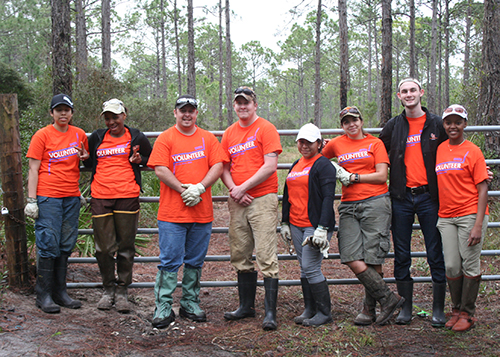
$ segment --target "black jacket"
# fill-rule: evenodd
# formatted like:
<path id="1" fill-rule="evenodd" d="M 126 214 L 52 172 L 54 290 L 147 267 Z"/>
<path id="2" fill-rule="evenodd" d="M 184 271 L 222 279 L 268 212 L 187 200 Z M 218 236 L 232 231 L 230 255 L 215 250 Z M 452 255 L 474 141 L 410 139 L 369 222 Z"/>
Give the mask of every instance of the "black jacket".
<path id="1" fill-rule="evenodd" d="M 401 114 L 389 120 L 384 127 L 379 137 L 384 143 L 390 159 L 390 181 L 389 190 L 392 198 L 403 199 L 406 194 L 406 171 L 405 160 L 406 143 L 409 132 L 409 124 L 404 109 Z M 426 108 L 422 107 L 426 115 L 426 120 L 421 135 L 421 144 L 423 159 L 426 170 L 429 192 L 433 200 L 438 201 L 437 179 L 435 171 L 436 157 L 436 152 L 439 145 L 448 138 L 443 127 L 441 117 L 429 112 Z"/>
<path id="2" fill-rule="evenodd" d="M 333 231 L 335 224 L 335 216 L 333 207 L 333 203 L 335 194 L 336 180 L 336 170 L 329 160 L 322 155 L 313 165 L 309 174 L 309 178 L 308 187 L 309 191 L 308 210 L 309 220 L 315 229 L 319 225 L 328 227 L 328 231 Z M 287 197 L 289 197 L 287 184 L 285 183 L 282 207 L 282 222 L 289 223 L 290 204 Z M 298 160 L 293 163 L 292 168 L 297 164 Z"/>
<path id="3" fill-rule="evenodd" d="M 140 167 L 146 167 L 152 148 L 150 142 L 142 132 L 137 129 L 131 128 L 125 125 L 126 128 L 130 131 L 131 137 L 131 147 L 132 149 L 136 144 L 140 146 L 139 150 L 142 160 L 140 164 L 130 163 L 134 172 L 135 178 L 136 181 L 141 188 L 142 193 L 141 176 Z M 92 182 L 96 169 L 98 161 L 97 158 L 97 149 L 102 142 L 105 134 L 110 129 L 98 129 L 92 133 L 88 140 L 89 148 L 89 158 L 83 162 L 84 166 L 88 168 L 92 168 L 91 182 Z M 133 150 L 131 149 L 129 157 L 133 155 Z"/>

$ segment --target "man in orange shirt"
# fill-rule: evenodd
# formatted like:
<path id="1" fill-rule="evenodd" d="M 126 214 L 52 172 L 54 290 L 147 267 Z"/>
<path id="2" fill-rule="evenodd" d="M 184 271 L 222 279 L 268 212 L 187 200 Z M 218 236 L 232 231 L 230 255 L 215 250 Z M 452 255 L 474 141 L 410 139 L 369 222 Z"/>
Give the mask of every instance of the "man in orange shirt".
<path id="1" fill-rule="evenodd" d="M 226 130 L 222 139 L 222 145 L 230 157 L 230 163 L 224 165 L 222 180 L 229 190 L 230 196 L 228 200 L 230 215 L 229 235 L 231 262 L 238 274 L 238 285 L 240 305 L 236 311 L 224 313 L 224 318 L 228 320 L 236 320 L 255 316 L 254 306 L 257 280 L 257 276 L 252 259 L 252 254 L 255 247 L 257 263 L 263 274 L 265 291 L 265 317 L 262 326 L 264 330 L 277 330 L 276 309 L 278 287 L 277 233 L 276 235 L 278 199 L 277 192 L 278 187 L 277 170 L 278 156 L 282 151 L 279 135 L 274 125 L 255 114 L 258 106 L 255 92 L 250 87 L 241 87 L 235 90 L 233 106 L 239 120 Z"/>
<path id="2" fill-rule="evenodd" d="M 157 328 L 167 328 L 176 318 L 172 309 L 173 293 L 177 285 L 177 275 L 179 268 L 183 265 L 182 293 L 179 314 L 184 317 L 197 322 L 206 322 L 206 315 L 199 305 L 199 298 L 201 270 L 207 252 L 212 229 L 213 209 L 211 191 L 210 187 L 215 183 L 222 173 L 223 165 L 228 159 L 219 142 L 213 134 L 196 126 L 198 102 L 192 95 L 184 95 L 177 98 L 174 113 L 176 125 L 163 132 L 157 139 L 147 165 L 153 169 L 160 180 L 160 204 L 158 212 L 159 243 L 160 249 L 160 263 L 155 285 L 155 301 L 156 305 L 152 325 Z"/>
<path id="3" fill-rule="evenodd" d="M 402 310 L 396 320 L 397 324 L 410 324 L 412 316 L 413 280 L 410 273 L 412 224 L 416 213 L 423 234 L 433 285 L 433 307 L 432 326 L 441 327 L 445 326 L 444 303 L 446 291 L 445 269 L 441 237 L 436 227 L 438 216 L 438 193 L 435 169 L 437 146 L 447 139 L 440 117 L 430 112 L 420 104 L 424 92 L 419 81 L 413 78 L 406 78 L 399 83 L 397 95 L 404 108 L 403 112 L 386 123 L 379 137 L 384 143 L 389 155 L 390 165 L 390 193 L 392 200 L 392 234 L 395 254 L 394 271 L 398 292 L 405 300 Z"/>

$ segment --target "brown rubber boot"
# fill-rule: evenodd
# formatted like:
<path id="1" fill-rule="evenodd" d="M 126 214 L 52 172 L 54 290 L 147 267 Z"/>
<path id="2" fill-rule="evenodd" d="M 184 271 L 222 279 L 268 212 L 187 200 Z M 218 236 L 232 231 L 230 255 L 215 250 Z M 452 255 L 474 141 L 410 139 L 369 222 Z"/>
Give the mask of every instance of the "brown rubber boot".
<path id="1" fill-rule="evenodd" d="M 468 330 L 473 327 L 477 319 L 473 317 L 475 310 L 475 303 L 477 298 L 481 280 L 481 276 L 479 275 L 474 277 L 464 276 L 462 294 L 461 309 L 458 321 L 455 324 L 452 328 L 452 331 L 459 332 L 464 332 Z"/>
<path id="2" fill-rule="evenodd" d="M 463 274 L 461 276 L 454 278 L 447 277 L 447 280 L 451 298 L 452 304 L 452 312 L 449 314 L 450 318 L 445 325 L 446 328 L 451 329 L 459 319 L 460 309 L 462 296 L 463 280 Z"/>

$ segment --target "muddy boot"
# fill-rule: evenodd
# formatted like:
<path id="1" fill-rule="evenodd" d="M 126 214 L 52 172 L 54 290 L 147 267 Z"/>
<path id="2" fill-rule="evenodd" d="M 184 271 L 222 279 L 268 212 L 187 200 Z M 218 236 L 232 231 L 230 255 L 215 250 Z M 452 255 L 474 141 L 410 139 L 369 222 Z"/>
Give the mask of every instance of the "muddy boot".
<path id="1" fill-rule="evenodd" d="M 393 293 L 376 270 L 369 266 L 367 270 L 357 275 L 357 277 L 372 296 L 380 303 L 381 307 L 380 314 L 375 323 L 378 325 L 384 325 L 392 316 L 397 308 L 401 307 L 405 300 L 403 297 Z"/>
<path id="2" fill-rule="evenodd" d="M 237 320 L 242 319 L 248 317 L 255 317 L 255 311 L 254 307 L 257 281 L 257 271 L 247 272 L 246 273 L 238 272 L 238 286 L 239 300 L 240 304 L 237 310 L 230 312 L 224 312 L 224 318 L 228 320 Z"/>
<path id="3" fill-rule="evenodd" d="M 363 326 L 370 325 L 376 321 L 376 300 L 370 295 L 365 288 L 365 296 L 363 302 L 363 310 L 358 314 L 354 320 L 354 324 Z"/>
<path id="4" fill-rule="evenodd" d="M 446 292 L 446 283 L 433 283 L 433 310 L 432 321 L 431 325 L 434 327 L 444 327 L 446 323 L 446 317 L 444 311 L 444 307 Z"/>
<path id="5" fill-rule="evenodd" d="M 153 327 L 160 329 L 168 327 L 175 319 L 175 314 L 172 308 L 173 298 L 172 296 L 177 286 L 177 272 L 169 272 L 160 270 L 157 274 L 154 291 L 155 293 L 155 309 L 152 323 Z"/>
<path id="6" fill-rule="evenodd" d="M 464 276 L 463 283 L 461 306 L 461 309 L 458 321 L 455 324 L 452 328 L 452 331 L 459 332 L 464 332 L 468 330 L 473 327 L 477 319 L 473 317 L 475 312 L 475 305 L 477 298 L 481 280 L 481 275 L 479 275 L 474 277 Z"/>
<path id="7" fill-rule="evenodd" d="M 304 326 L 314 326 L 314 327 L 330 323 L 333 321 L 331 314 L 331 301 L 330 297 L 329 288 L 326 279 L 323 282 L 315 284 L 310 285 L 312 293 L 316 306 L 317 312 L 313 317 L 309 319 L 305 319 L 302 324 Z"/>
<path id="8" fill-rule="evenodd" d="M 57 304 L 61 306 L 73 309 L 77 309 L 81 307 L 82 303 L 78 300 L 74 300 L 68 296 L 67 292 L 66 279 L 67 274 L 68 254 L 60 254 L 62 255 L 54 260 L 54 288 L 52 294 L 53 301 Z"/>
<path id="9" fill-rule="evenodd" d="M 304 303 L 305 308 L 302 314 L 294 318 L 294 322 L 297 324 L 302 324 L 305 319 L 312 318 L 316 313 L 316 305 L 314 301 L 312 293 L 309 282 L 308 282 L 307 278 L 301 278 L 301 282 L 303 295 Z"/>
<path id="10" fill-rule="evenodd" d="M 53 302 L 52 296 L 54 285 L 54 259 L 40 257 L 38 260 L 37 273 L 37 280 L 35 288 L 36 296 L 36 304 L 43 312 L 48 313 L 60 313 L 60 307 Z"/>
<path id="11" fill-rule="evenodd" d="M 182 297 L 180 303 L 181 306 L 179 312 L 180 316 L 184 317 L 196 322 L 204 322 L 207 320 L 205 312 L 199 306 L 200 301 L 199 298 L 201 274 L 201 269 L 191 269 L 184 267 L 184 270 L 182 284 Z"/>
<path id="12" fill-rule="evenodd" d="M 411 281 L 396 281 L 397 285 L 398 294 L 404 298 L 405 300 L 402 306 L 402 308 L 396 320 L 396 324 L 402 325 L 406 325 L 411 323 L 412 316 L 413 298 L 413 287 L 414 283 L 412 279 Z"/>
<path id="13" fill-rule="evenodd" d="M 100 300 L 97 305 L 97 309 L 102 310 L 110 310 L 112 307 L 115 301 L 115 295 L 116 285 L 113 283 L 112 285 L 106 286 L 104 287 L 104 291 L 102 296 Z"/>
<path id="14" fill-rule="evenodd" d="M 265 296 L 265 317 L 262 326 L 263 329 L 267 331 L 277 329 L 276 312 L 279 281 L 277 278 L 264 278 Z"/>
<path id="15" fill-rule="evenodd" d="M 460 309 L 461 305 L 463 282 L 463 275 L 455 278 L 451 278 L 447 277 L 447 280 L 451 298 L 452 302 L 452 312 L 449 314 L 450 318 L 445 325 L 446 328 L 451 329 L 459 319 Z"/>
<path id="16" fill-rule="evenodd" d="M 120 313 L 129 313 L 131 309 L 131 305 L 129 301 L 128 300 L 128 290 L 127 286 L 123 285 L 117 285 L 116 287 L 115 300 L 115 306 L 116 310 Z"/>

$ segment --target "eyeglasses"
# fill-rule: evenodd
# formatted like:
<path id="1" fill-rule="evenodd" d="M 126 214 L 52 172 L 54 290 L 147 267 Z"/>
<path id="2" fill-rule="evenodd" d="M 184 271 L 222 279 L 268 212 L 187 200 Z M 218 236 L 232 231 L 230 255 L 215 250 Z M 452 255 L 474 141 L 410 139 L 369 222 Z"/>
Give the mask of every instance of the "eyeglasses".
<path id="1" fill-rule="evenodd" d="M 182 104 L 189 104 L 195 107 L 197 107 L 198 104 L 196 99 L 190 98 L 179 98 L 176 102 L 176 106 Z"/>
<path id="2" fill-rule="evenodd" d="M 339 116 L 342 117 L 348 114 L 356 114 L 360 115 L 360 114 L 359 110 L 355 107 L 347 107 L 340 111 Z"/>
<path id="3" fill-rule="evenodd" d="M 466 109 L 460 106 L 450 106 L 444 110 L 444 113 L 452 113 L 454 112 L 459 114 L 463 114 L 467 115 L 467 113 Z"/>
<path id="4" fill-rule="evenodd" d="M 247 95 L 255 96 L 255 94 L 252 90 L 248 88 L 244 88 L 240 87 L 241 88 L 237 88 L 234 92 L 235 94 L 239 94 L 243 93 Z"/>

